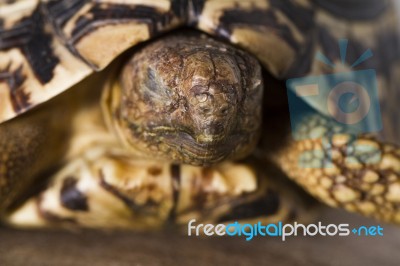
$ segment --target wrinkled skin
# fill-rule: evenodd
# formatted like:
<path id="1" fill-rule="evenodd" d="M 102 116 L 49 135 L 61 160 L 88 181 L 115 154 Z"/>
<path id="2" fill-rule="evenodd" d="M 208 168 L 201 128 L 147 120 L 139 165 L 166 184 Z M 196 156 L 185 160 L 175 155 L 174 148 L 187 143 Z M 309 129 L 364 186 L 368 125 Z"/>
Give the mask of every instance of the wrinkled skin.
<path id="1" fill-rule="evenodd" d="M 206 37 L 197 35 L 190 37 L 179 35 L 164 39 L 149 45 L 134 55 L 122 70 L 119 82 L 113 89 L 122 91 L 117 97 L 114 91 L 112 114 L 121 137 L 131 149 L 141 156 L 197 165 L 213 164 L 226 159 L 234 159 L 246 157 L 253 149 L 258 140 L 261 121 L 262 82 L 260 66 L 253 57 L 233 47 Z"/>

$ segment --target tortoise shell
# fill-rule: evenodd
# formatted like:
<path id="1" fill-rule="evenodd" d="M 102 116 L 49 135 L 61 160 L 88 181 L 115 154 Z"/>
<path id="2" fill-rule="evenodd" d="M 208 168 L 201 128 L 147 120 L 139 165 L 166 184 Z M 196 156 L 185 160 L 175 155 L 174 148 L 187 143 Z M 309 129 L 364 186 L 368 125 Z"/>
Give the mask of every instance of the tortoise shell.
<path id="1" fill-rule="evenodd" d="M 229 0 L 222 1 L 212 0 L 176 0 L 144 1 L 140 0 L 120 1 L 103 0 L 99 1 L 72 0 L 74 1 L 34 0 L 36 1 L 7 1 L 0 4 L 0 122 L 10 119 L 66 90 L 93 72 L 103 69 L 114 59 L 125 50 L 176 28 L 191 27 L 235 44 L 255 55 L 266 69 L 274 76 L 281 79 L 299 76 L 322 74 L 333 70 L 314 60 L 315 54 L 321 52 L 325 54 L 335 63 L 341 60 L 337 51 L 337 38 L 349 38 L 353 54 L 359 54 L 370 47 L 375 55 L 374 60 L 363 63 L 358 67 L 377 69 L 380 83 L 386 88 L 380 93 L 382 98 L 398 93 L 391 85 L 394 78 L 392 72 L 399 68 L 395 66 L 398 54 L 395 14 L 389 1 L 368 0 L 368 5 L 359 1 L 293 0 L 284 1 L 272 0 L 251 0 L 247 1 Z M 308 100 L 309 105 L 324 113 L 321 103 Z M 392 103 L 384 106 L 390 117 L 394 112 Z"/>

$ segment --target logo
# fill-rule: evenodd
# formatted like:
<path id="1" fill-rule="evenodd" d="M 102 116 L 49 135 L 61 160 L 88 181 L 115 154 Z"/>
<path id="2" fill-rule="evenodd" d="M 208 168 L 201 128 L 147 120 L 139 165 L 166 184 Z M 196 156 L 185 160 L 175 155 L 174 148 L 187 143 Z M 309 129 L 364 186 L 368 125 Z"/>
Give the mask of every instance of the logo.
<path id="1" fill-rule="evenodd" d="M 322 113 L 332 121 L 332 125 L 339 125 L 344 129 L 340 132 L 354 136 L 361 133 L 368 133 L 380 131 L 382 127 L 381 115 L 380 111 L 376 73 L 374 69 L 361 70 L 335 73 L 325 75 L 291 79 L 287 80 L 286 84 L 288 91 L 288 96 L 293 139 L 300 140 L 318 138 L 323 138 L 323 142 L 329 144 L 330 138 L 334 132 L 323 132 L 323 135 L 319 134 L 305 134 L 300 125 L 303 123 L 305 114 L 309 115 L 313 112 L 318 113 Z M 339 43 L 341 61 L 344 66 L 346 61 L 348 41 L 342 38 Z M 372 52 L 369 48 L 351 66 L 352 69 L 373 56 Z M 319 52 L 315 58 L 333 69 L 337 67 L 327 57 Z M 305 167 L 319 168 L 320 165 L 301 165 Z M 371 147 L 365 147 L 365 150 L 370 150 Z M 319 151 L 310 151 L 314 153 Z"/>
<path id="2" fill-rule="evenodd" d="M 259 221 L 253 224 L 235 222 L 228 224 L 196 224 L 196 220 L 194 218 L 188 222 L 187 230 L 188 236 L 198 236 L 202 235 L 209 236 L 219 236 L 244 237 L 247 242 L 257 237 L 275 237 L 279 238 L 283 241 L 290 237 L 297 236 L 306 236 L 313 237 L 318 235 L 323 237 L 344 236 L 351 236 L 351 232 L 353 236 L 363 236 L 374 237 L 383 236 L 383 229 L 380 225 L 366 226 L 360 226 L 351 228 L 349 224 L 345 223 L 339 224 L 328 224 L 326 225 L 321 222 L 314 224 L 309 224 L 305 225 L 300 223 L 286 224 L 280 221 L 276 223 L 263 224 Z"/>

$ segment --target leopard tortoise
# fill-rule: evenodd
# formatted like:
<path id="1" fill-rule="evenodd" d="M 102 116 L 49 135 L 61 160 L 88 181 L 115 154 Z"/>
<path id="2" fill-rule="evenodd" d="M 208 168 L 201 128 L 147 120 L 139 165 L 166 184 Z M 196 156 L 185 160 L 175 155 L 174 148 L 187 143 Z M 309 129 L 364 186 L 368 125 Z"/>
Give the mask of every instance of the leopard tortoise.
<path id="1" fill-rule="evenodd" d="M 398 147 L 399 125 L 398 112 L 400 57 L 396 15 L 391 1 L 375 0 L 247 0 L 95 0 L 10 0 L 0 2 L 0 207 L 2 222 L 12 226 L 75 226 L 107 228 L 155 229 L 171 224 L 183 224 L 194 218 L 202 221 L 223 222 L 241 219 L 274 222 L 305 218 L 313 205 L 311 195 L 324 203 L 388 222 L 400 223 L 400 151 Z M 295 139 L 290 130 L 287 96 L 295 92 L 286 89 L 284 80 L 346 72 L 361 69 L 375 69 L 384 130 L 377 133 L 350 133 L 344 124 L 332 119 L 326 111 L 326 102 L 305 98 L 303 104 L 310 112 L 300 112 L 302 119 L 295 126 L 304 137 Z M 356 66 L 351 64 L 369 47 L 375 56 Z M 341 39 L 348 39 L 347 60 L 342 60 L 337 43 Z M 315 59 L 321 53 L 334 64 L 334 68 Z M 321 151 L 304 156 L 309 149 Z M 301 157 L 312 165 L 301 165 Z"/>

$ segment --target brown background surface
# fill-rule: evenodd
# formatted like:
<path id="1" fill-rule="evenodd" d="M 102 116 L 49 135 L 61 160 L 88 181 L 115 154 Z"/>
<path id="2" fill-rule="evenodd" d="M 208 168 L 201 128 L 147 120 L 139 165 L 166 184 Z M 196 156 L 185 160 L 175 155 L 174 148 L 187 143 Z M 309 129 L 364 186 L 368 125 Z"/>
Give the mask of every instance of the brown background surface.
<path id="1" fill-rule="evenodd" d="M 0 228 L 0 265 L 4 266 L 23 265 L 108 265 L 116 266 L 125 265 L 253 265 L 258 264 L 267 265 L 400 265 L 400 228 L 380 223 L 384 228 L 384 237 L 293 237 L 284 242 L 276 238 L 260 238 L 247 242 L 242 238 L 195 238 L 182 235 L 178 236 L 171 233 L 138 233 L 118 232 L 110 233 L 91 231 L 74 232 L 56 231 L 23 231 Z M 326 223 L 348 223 L 352 226 L 365 225 L 375 225 L 379 223 L 358 216 L 335 210 L 325 209 L 320 220 Z"/>

